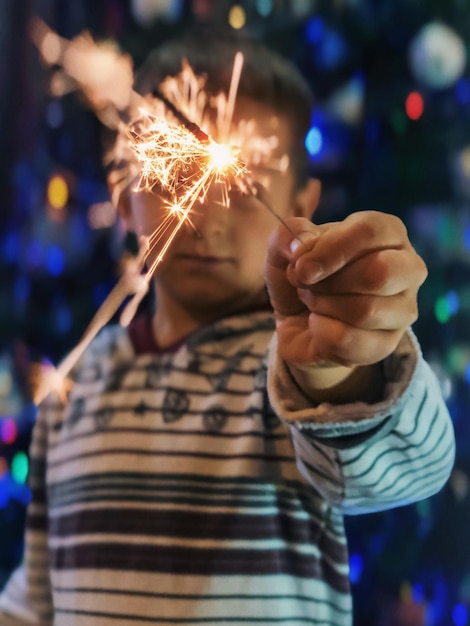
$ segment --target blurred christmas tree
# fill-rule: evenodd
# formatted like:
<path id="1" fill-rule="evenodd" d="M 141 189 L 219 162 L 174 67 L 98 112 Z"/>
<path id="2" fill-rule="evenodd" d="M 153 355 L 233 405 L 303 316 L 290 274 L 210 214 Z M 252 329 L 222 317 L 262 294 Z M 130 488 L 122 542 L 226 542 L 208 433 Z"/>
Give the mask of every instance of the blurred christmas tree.
<path id="1" fill-rule="evenodd" d="M 41 15 L 50 26 L 68 39 L 87 28 L 97 37 L 114 39 L 140 63 L 150 48 L 197 20 L 229 22 L 234 28 L 245 28 L 294 60 L 309 81 L 316 96 L 307 142 L 313 174 L 323 181 L 323 196 L 317 217 L 321 221 L 341 219 L 351 211 L 371 208 L 398 214 L 409 228 L 410 238 L 427 263 L 430 274 L 420 293 L 420 318 L 414 326 L 425 354 L 437 373 L 453 416 L 458 444 L 456 467 L 448 486 L 438 496 L 414 506 L 348 520 L 351 548 L 351 579 L 356 597 L 356 624 L 462 626 L 470 622 L 470 553 L 464 538 L 470 514 L 470 442 L 468 420 L 470 402 L 470 73 L 468 63 L 470 32 L 469 0 L 246 0 L 242 2 L 113 0 L 62 2 L 51 0 L 23 3 L 7 0 L 0 6 L 0 50 L 3 59 L 0 86 L 7 98 L 0 100 L 0 133 L 3 143 L 0 167 L 2 193 L 0 279 L 0 529 L 0 584 L 21 556 L 22 527 L 28 494 L 24 484 L 29 436 L 34 418 L 26 377 L 29 361 L 46 358 L 56 362 L 71 349 L 116 280 L 121 237 L 107 193 L 100 158 L 100 125 L 73 93 L 57 99 L 49 95 L 49 75 L 41 66 L 27 34 L 30 15 Z"/>

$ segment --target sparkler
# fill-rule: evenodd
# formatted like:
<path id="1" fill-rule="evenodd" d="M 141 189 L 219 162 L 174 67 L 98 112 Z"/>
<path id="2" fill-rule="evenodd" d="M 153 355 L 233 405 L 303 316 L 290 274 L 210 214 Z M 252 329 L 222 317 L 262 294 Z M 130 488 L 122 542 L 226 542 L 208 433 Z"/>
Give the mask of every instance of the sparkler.
<path id="1" fill-rule="evenodd" d="M 61 73 L 56 74 L 56 93 L 60 94 L 74 87 L 81 91 L 104 124 L 118 131 L 117 140 L 108 161 L 123 164 L 112 172 L 117 196 L 134 179 L 139 179 L 133 190 L 155 191 L 161 196 L 168 215 L 150 237 L 141 239 L 139 253 L 135 259 L 128 262 L 123 274 L 94 317 L 77 345 L 56 368 L 48 367 L 36 380 L 34 400 L 37 404 L 54 389 L 64 401 L 67 390 L 67 377 L 90 342 L 119 309 L 125 300 L 129 299 L 120 316 L 120 323 L 124 326 L 130 323 L 149 287 L 151 278 L 180 229 L 191 222 L 190 216 L 195 204 L 204 202 L 211 187 L 218 182 L 221 189 L 221 205 L 229 208 L 231 189 L 256 196 L 278 220 L 284 223 L 263 198 L 262 185 L 251 176 L 248 166 L 263 164 L 282 171 L 287 168 L 288 160 L 285 156 L 276 161 L 272 156 L 278 138 L 258 136 L 251 120 L 242 120 L 234 126 L 233 117 L 237 93 L 243 66 L 243 54 L 236 53 L 228 95 L 221 93 L 210 102 L 203 78 L 196 76 L 188 64 L 184 62 L 180 75 L 166 79 L 151 98 L 141 96 L 132 89 L 132 73 L 127 55 L 121 55 L 114 47 L 98 45 L 85 33 L 70 41 L 62 39 L 42 22 L 35 20 L 31 34 L 45 63 L 61 67 Z M 146 263 L 156 249 L 160 250 L 146 269 Z M 103 85 L 102 76 L 113 77 Z"/>

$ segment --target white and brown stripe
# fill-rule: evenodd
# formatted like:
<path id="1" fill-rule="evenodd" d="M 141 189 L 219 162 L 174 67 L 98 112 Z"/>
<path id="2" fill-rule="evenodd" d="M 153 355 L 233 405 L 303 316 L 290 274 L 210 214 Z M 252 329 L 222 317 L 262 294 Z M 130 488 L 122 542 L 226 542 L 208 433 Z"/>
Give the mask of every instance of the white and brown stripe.
<path id="1" fill-rule="evenodd" d="M 347 549 L 342 514 L 405 503 L 434 491 L 446 480 L 453 457 L 453 437 L 449 417 L 432 384 L 427 368 L 416 372 L 404 398 L 372 423 L 359 421 L 345 436 L 333 428 L 315 432 L 315 406 L 311 422 L 292 423 L 291 416 L 276 416 L 266 394 L 267 353 L 274 328 L 270 312 L 259 312 L 223 320 L 169 351 L 136 352 L 125 330 L 110 327 L 101 333 L 74 374 L 77 381 L 65 410 L 51 397 L 40 410 L 31 450 L 31 485 L 33 497 L 29 508 L 25 565 L 12 578 L 0 600 L 0 624 L 7 626 L 100 626 L 144 624 L 266 624 L 348 626 L 352 623 Z"/>

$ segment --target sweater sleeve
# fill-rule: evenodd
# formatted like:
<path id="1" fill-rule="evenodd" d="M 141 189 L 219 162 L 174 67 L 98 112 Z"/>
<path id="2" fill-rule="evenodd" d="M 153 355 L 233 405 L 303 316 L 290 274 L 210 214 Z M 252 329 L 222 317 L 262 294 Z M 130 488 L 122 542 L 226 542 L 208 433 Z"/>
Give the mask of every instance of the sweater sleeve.
<path id="1" fill-rule="evenodd" d="M 0 626 L 47 626 L 53 623 L 50 579 L 48 561 L 47 528 L 47 508 L 45 482 L 45 473 L 48 432 L 46 419 L 47 411 L 46 403 L 44 403 L 38 414 L 33 430 L 30 452 L 30 466 L 28 482 L 32 493 L 32 498 L 28 506 L 25 537 L 25 551 L 23 563 L 14 571 L 0 596 Z"/>
<path id="2" fill-rule="evenodd" d="M 291 431 L 299 470 L 330 504 L 347 514 L 367 513 L 404 505 L 432 496 L 443 487 L 452 470 L 455 454 L 455 438 L 451 419 L 440 390 L 439 384 L 430 367 L 423 359 L 416 339 L 410 331 L 403 339 L 395 352 L 386 359 L 384 365 L 387 382 L 382 400 L 375 405 L 358 402 L 342 405 L 322 404 L 315 406 L 296 384 L 285 365 L 278 357 L 275 337 L 271 346 L 268 374 L 268 390 L 271 403 L 278 416 L 287 423 Z"/>

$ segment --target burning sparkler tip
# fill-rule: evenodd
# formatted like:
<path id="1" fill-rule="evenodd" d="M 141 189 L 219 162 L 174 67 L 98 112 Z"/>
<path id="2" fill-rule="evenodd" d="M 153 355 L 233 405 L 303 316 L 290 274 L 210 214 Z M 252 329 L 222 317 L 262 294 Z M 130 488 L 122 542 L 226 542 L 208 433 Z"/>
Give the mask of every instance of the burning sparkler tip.
<path id="1" fill-rule="evenodd" d="M 209 143 L 210 139 L 209 135 L 204 132 L 201 128 L 194 123 L 189 123 L 185 125 L 188 130 L 202 143 Z"/>

